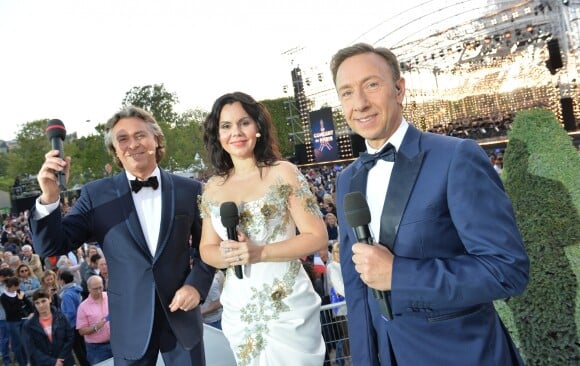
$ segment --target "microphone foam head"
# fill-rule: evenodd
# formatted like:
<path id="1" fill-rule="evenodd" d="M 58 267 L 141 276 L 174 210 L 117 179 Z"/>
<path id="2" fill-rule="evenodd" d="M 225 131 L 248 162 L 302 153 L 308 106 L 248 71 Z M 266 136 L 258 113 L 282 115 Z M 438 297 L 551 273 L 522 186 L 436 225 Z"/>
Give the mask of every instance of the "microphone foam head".
<path id="1" fill-rule="evenodd" d="M 58 119 L 51 119 L 48 123 L 47 127 L 45 131 L 45 132 L 49 139 L 51 139 L 54 137 L 61 138 L 59 139 L 64 140 L 66 136 L 66 130 L 64 125 L 62 121 Z"/>
<path id="2" fill-rule="evenodd" d="M 220 207 L 220 213 L 222 225 L 227 228 L 230 227 L 235 227 L 239 223 L 238 206 L 233 202 L 223 202 Z"/>
<path id="3" fill-rule="evenodd" d="M 346 194 L 343 201 L 344 210 L 347 222 L 351 227 L 356 227 L 360 226 L 367 225 L 371 222 L 371 216 L 369 208 L 365 198 L 362 193 L 357 191 Z"/>

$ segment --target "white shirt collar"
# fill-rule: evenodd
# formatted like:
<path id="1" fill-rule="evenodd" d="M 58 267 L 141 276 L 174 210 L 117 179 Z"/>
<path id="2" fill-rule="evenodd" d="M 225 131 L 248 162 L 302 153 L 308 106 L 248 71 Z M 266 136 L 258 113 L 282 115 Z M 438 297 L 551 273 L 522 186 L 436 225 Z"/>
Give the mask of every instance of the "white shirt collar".
<path id="1" fill-rule="evenodd" d="M 365 140 L 366 147 L 369 154 L 373 154 L 381 151 L 383 147 L 390 143 L 396 148 L 396 151 L 399 151 L 401 145 L 409 125 L 405 118 L 403 118 L 401 123 L 393 135 L 381 146 L 377 149 L 372 148 L 369 144 L 367 140 Z"/>

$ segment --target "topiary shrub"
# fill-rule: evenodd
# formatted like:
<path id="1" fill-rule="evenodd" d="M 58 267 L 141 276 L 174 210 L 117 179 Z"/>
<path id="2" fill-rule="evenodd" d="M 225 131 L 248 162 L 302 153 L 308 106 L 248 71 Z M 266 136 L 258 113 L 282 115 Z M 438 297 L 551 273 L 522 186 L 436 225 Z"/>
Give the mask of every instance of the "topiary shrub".
<path id="1" fill-rule="evenodd" d="M 580 157 L 572 145 L 569 137 L 551 112 L 543 110 L 531 110 L 517 113 L 504 156 L 504 169 L 502 175 L 506 190 L 513 204 L 517 220 L 531 263 L 529 285 L 523 294 L 508 301 L 507 306 L 511 309 L 518 336 L 518 344 L 527 365 L 574 365 L 580 362 L 577 321 L 578 313 L 578 256 L 580 244 L 579 226 L 580 190 Z"/>

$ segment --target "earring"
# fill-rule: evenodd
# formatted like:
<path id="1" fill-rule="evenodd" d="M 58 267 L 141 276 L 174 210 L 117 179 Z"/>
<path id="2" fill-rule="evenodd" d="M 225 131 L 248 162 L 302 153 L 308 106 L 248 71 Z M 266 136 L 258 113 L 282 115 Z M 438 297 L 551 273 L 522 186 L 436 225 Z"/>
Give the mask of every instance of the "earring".
<path id="1" fill-rule="evenodd" d="M 260 138 L 261 137 L 261 133 L 257 132 L 259 133 L 256 133 L 256 138 Z"/>

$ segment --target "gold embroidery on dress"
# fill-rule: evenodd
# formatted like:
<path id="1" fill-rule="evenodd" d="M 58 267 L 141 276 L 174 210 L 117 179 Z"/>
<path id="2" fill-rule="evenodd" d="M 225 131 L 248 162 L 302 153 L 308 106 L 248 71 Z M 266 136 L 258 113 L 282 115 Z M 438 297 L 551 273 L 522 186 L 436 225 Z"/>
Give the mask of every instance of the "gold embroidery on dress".
<path id="1" fill-rule="evenodd" d="M 288 270 L 281 279 L 275 278 L 270 286 L 265 283 L 260 291 L 254 287 L 250 289 L 252 293 L 251 300 L 241 311 L 240 321 L 249 324 L 245 329 L 245 341 L 237 348 L 236 355 L 240 366 L 248 365 L 250 361 L 259 355 L 266 345 L 265 335 L 269 332 L 267 322 L 275 319 L 279 319 L 280 313 L 290 310 L 283 300 L 292 293 L 296 278 L 300 270 L 301 264 L 297 259 L 290 263 Z"/>

